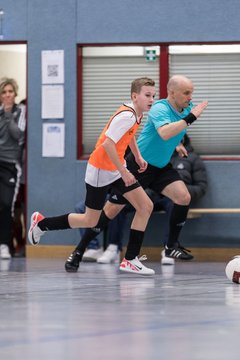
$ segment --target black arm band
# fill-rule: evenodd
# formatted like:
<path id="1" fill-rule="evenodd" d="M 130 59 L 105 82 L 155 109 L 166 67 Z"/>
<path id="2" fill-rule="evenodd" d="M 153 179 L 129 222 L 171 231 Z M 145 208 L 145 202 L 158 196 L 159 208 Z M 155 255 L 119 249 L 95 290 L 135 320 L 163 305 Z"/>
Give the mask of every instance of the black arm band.
<path id="1" fill-rule="evenodd" d="M 187 123 L 188 126 L 192 124 L 197 118 L 196 117 L 193 113 L 190 112 L 187 116 L 182 119 L 183 120 Z"/>

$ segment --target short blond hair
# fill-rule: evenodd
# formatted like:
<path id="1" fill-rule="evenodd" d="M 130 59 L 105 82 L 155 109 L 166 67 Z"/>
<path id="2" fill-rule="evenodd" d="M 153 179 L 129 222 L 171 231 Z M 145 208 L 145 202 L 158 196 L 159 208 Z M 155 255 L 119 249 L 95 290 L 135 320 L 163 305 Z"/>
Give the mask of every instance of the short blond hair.
<path id="1" fill-rule="evenodd" d="M 141 90 L 143 86 L 155 86 L 155 81 L 147 77 L 141 77 L 143 78 L 138 78 L 133 81 L 131 85 L 131 96 L 134 93 L 140 93 Z"/>
<path id="2" fill-rule="evenodd" d="M 1 96 L 3 92 L 6 85 L 11 85 L 14 91 L 16 97 L 18 94 L 18 85 L 15 79 L 11 78 L 9 78 L 5 77 L 0 80 L 0 96 Z"/>

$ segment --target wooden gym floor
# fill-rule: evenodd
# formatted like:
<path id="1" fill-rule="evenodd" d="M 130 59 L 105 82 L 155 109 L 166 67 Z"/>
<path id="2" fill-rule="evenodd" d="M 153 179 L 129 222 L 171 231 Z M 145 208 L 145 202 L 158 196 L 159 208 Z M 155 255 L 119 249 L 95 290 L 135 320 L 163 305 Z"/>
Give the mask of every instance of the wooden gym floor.
<path id="1" fill-rule="evenodd" d="M 0 360 L 16 359 L 27 360 L 105 359 L 127 359 L 150 360 L 154 359 L 201 360 L 239 360 L 240 298 L 240 286 L 230 283 L 224 274 L 226 262 L 200 262 L 178 263 L 174 266 L 161 266 L 159 262 L 147 263 L 147 265 L 155 269 L 156 275 L 148 278 L 119 272 L 117 265 L 105 265 L 93 263 L 82 263 L 78 273 L 70 274 L 65 272 L 63 259 L 26 258 L 24 259 L 0 260 Z"/>

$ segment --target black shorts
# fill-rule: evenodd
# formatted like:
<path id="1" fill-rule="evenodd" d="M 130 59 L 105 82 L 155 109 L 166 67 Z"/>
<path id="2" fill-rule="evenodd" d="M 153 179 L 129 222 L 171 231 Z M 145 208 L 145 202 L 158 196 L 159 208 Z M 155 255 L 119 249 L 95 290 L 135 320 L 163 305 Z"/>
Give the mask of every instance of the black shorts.
<path id="1" fill-rule="evenodd" d="M 118 196 L 120 196 L 124 199 L 123 195 L 128 192 L 139 187 L 140 187 L 139 181 L 127 187 L 121 177 L 119 179 L 112 183 L 108 185 L 101 187 L 95 187 L 90 185 L 86 183 L 86 196 L 85 205 L 90 208 L 96 210 L 102 210 L 106 201 L 107 194 L 111 191 Z"/>
<path id="2" fill-rule="evenodd" d="M 149 188 L 156 192 L 156 193 L 160 194 L 166 186 L 176 181 L 182 180 L 181 178 L 177 171 L 178 170 L 173 169 L 172 165 L 170 163 L 165 166 L 166 167 L 160 168 L 148 164 L 147 170 L 141 173 L 138 172 L 139 167 L 135 160 L 133 155 L 129 154 L 126 159 L 127 163 L 127 167 L 132 174 L 133 174 L 140 184 L 144 189 Z M 123 197 L 115 194 L 111 194 L 109 201 L 113 203 L 120 204 L 126 204 L 129 202 Z"/>

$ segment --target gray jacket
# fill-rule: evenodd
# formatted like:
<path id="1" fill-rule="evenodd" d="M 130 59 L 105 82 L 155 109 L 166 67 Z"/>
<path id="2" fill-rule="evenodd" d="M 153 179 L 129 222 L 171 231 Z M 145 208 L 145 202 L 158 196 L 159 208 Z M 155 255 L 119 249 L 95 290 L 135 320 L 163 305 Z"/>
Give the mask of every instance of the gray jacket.
<path id="1" fill-rule="evenodd" d="M 26 116 L 25 106 L 15 104 L 13 107 L 12 112 L 5 112 L 3 108 L 4 107 L 0 107 L 0 161 L 4 162 L 13 163 L 20 163 L 21 161 L 23 148 L 25 139 Z"/>

